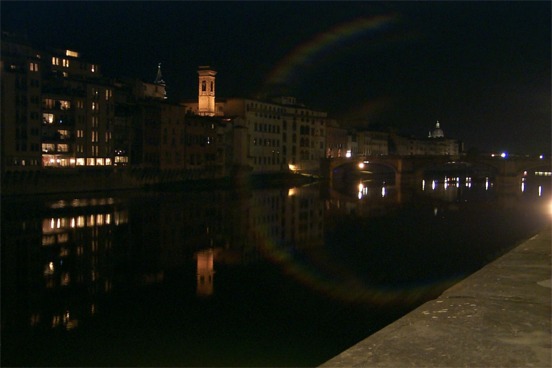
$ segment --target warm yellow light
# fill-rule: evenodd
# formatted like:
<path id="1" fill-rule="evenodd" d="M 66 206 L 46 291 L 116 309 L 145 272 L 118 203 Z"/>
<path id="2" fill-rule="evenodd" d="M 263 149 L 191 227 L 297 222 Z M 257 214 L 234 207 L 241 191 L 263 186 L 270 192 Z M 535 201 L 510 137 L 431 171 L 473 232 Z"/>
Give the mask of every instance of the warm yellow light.
<path id="1" fill-rule="evenodd" d="M 296 165 L 292 164 L 289 164 L 288 166 L 291 171 L 296 171 L 297 169 Z"/>
<path id="2" fill-rule="evenodd" d="M 66 50 L 66 56 L 75 57 L 79 57 L 79 56 L 78 52 L 70 50 Z"/>
<path id="3" fill-rule="evenodd" d="M 552 215 L 552 199 L 550 202 L 549 200 L 548 207 L 548 213 L 551 217 Z"/>
<path id="4" fill-rule="evenodd" d="M 359 169 L 364 169 L 365 165 L 362 161 L 361 163 L 358 164 Z"/>
<path id="5" fill-rule="evenodd" d="M 297 191 L 296 193 L 296 188 L 290 188 L 288 191 L 288 196 L 290 197 L 296 195 Z"/>

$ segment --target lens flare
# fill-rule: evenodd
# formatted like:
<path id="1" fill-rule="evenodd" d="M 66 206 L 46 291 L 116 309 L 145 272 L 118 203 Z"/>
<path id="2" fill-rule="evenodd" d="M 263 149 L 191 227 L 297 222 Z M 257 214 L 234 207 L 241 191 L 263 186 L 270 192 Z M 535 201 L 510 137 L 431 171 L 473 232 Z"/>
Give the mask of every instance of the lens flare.
<path id="1" fill-rule="evenodd" d="M 337 26 L 324 33 L 316 35 L 314 38 L 295 48 L 291 53 L 281 60 L 269 75 L 266 82 L 267 85 L 282 85 L 294 79 L 299 72 L 301 66 L 309 65 L 313 63 L 321 56 L 343 43 L 370 32 L 375 32 L 383 29 L 399 19 L 397 15 L 381 15 L 368 18 L 360 18 Z"/>

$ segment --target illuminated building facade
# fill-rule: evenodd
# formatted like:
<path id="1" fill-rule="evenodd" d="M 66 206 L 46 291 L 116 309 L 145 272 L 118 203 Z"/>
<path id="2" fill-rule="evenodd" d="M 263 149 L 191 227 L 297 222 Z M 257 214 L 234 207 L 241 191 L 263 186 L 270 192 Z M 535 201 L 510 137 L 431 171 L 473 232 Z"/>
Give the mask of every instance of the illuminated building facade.
<path id="1" fill-rule="evenodd" d="M 320 166 L 320 159 L 324 157 L 327 118 L 327 113 L 310 109 L 296 102 L 295 98 L 289 97 L 282 97 L 269 102 L 252 99 L 238 98 L 227 99 L 223 109 L 226 116 L 237 116 L 242 119 L 247 134 L 246 145 L 248 165 L 252 168 L 253 173 L 265 173 L 280 172 L 290 170 L 295 172 L 316 173 Z"/>
<path id="2" fill-rule="evenodd" d="M 81 59 L 77 51 L 40 48 L 35 47 L 24 39 L 5 33 L 2 38 L 2 59 L 1 63 L 2 91 L 2 165 L 4 171 L 46 167 L 107 166 L 113 165 L 112 134 L 111 127 L 114 115 L 113 86 L 108 79 L 102 77 L 98 65 Z"/>
<path id="3" fill-rule="evenodd" d="M 209 66 L 200 66 L 198 72 L 199 77 L 198 96 L 198 115 L 203 116 L 215 116 L 215 81 L 216 71 L 212 70 Z"/>
<path id="4" fill-rule="evenodd" d="M 341 127 L 334 121 L 327 126 L 326 145 L 326 151 L 325 158 L 335 158 L 346 157 L 348 141 L 348 133 L 347 129 Z"/>
<path id="5" fill-rule="evenodd" d="M 362 131 L 356 133 L 358 150 L 358 154 L 364 156 L 372 156 L 389 155 L 388 140 L 389 134 L 385 132 L 371 131 Z"/>

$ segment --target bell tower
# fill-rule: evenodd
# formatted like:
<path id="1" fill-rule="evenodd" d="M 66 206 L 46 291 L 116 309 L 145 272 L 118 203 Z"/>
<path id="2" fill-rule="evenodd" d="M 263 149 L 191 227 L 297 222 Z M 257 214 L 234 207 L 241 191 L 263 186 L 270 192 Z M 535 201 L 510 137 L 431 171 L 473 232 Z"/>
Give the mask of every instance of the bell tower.
<path id="1" fill-rule="evenodd" d="M 217 73 L 216 71 L 212 70 L 210 66 L 200 66 L 198 70 L 198 77 L 199 81 L 198 92 L 198 115 L 205 116 L 215 116 L 215 77 Z"/>

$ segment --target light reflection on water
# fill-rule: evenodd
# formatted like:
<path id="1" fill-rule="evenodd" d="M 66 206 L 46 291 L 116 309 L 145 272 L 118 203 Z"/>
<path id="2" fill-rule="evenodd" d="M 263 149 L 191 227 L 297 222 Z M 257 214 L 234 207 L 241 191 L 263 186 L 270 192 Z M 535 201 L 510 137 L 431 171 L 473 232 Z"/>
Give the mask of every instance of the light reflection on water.
<path id="1" fill-rule="evenodd" d="M 454 180 L 428 181 L 407 190 L 384 184 L 374 186 L 366 182 L 343 192 L 317 185 L 305 187 L 235 191 L 148 193 L 99 198 L 30 199 L 4 203 L 2 226 L 2 365 L 241 365 L 316 365 L 325 361 L 481 266 L 548 222 L 527 212 L 535 208 L 532 200 L 549 196 L 550 190 L 543 185 L 536 193 L 528 183 L 521 196 L 500 197 L 491 181 Z M 150 343 L 154 336 L 163 343 Z"/>

